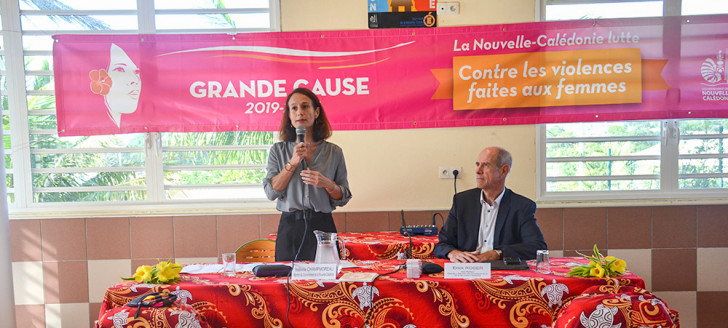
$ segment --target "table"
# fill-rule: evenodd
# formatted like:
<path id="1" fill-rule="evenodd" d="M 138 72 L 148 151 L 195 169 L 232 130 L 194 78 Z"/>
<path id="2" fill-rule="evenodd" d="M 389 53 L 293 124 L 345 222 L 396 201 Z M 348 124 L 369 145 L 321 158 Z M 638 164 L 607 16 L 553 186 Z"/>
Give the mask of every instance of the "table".
<path id="1" fill-rule="evenodd" d="M 491 279 L 464 280 L 458 279 L 444 279 L 444 273 L 425 275 L 418 279 L 407 279 L 404 269 L 384 276 L 398 267 L 404 260 L 374 261 L 352 261 L 356 264 L 368 267 L 347 269 L 341 271 L 375 271 L 381 274 L 375 282 L 342 282 L 291 281 L 289 286 L 286 278 L 268 278 L 256 277 L 250 272 L 240 272 L 231 278 L 217 274 L 182 274 L 180 283 L 168 285 L 139 284 L 132 281 L 124 281 L 106 289 L 100 315 L 110 309 L 121 306 L 136 297 L 149 292 L 164 291 L 175 293 L 186 303 L 205 316 L 211 327 L 290 327 L 288 320 L 295 327 L 319 327 L 334 328 L 361 327 L 368 315 L 370 327 L 408 328 L 413 327 L 533 327 L 550 326 L 560 307 L 564 302 L 575 298 L 589 287 L 611 285 L 644 287 L 644 280 L 628 272 L 623 276 L 611 279 L 567 277 L 566 273 L 575 265 L 586 263 L 583 258 L 552 258 L 552 274 L 541 274 L 531 270 L 517 271 L 492 271 Z M 445 260 L 438 259 L 432 261 L 444 265 Z M 290 285 L 290 299 L 287 291 Z"/>
<path id="2" fill-rule="evenodd" d="M 345 243 L 346 253 L 347 259 L 360 260 L 382 260 L 397 259 L 398 252 L 406 252 L 409 248 L 409 238 L 401 235 L 399 232 L 353 232 L 349 233 L 338 233 L 337 236 L 341 237 Z M 437 235 L 431 236 L 424 236 L 416 235 L 412 236 L 413 254 L 413 258 L 426 259 L 434 258 L 433 252 L 434 246 L 438 241 Z M 276 234 L 272 234 L 266 238 L 276 240 Z"/>

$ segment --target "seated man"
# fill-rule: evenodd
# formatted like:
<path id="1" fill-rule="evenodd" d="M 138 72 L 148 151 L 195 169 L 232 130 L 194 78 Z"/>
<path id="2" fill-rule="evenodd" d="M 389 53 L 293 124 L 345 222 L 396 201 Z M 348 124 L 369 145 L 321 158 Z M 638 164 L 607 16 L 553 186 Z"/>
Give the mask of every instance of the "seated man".
<path id="1" fill-rule="evenodd" d="M 476 162 L 476 177 L 477 187 L 454 195 L 453 204 L 447 219 L 439 234 L 439 240 L 434 249 L 434 255 L 440 258 L 447 258 L 454 262 L 481 262 L 501 259 L 505 257 L 517 257 L 523 259 L 535 259 L 537 249 L 548 249 L 543 235 L 537 224 L 535 216 L 536 204 L 529 199 L 513 192 L 505 187 L 505 181 L 512 165 L 512 159 L 509 152 L 499 147 L 489 147 L 481 151 Z"/>

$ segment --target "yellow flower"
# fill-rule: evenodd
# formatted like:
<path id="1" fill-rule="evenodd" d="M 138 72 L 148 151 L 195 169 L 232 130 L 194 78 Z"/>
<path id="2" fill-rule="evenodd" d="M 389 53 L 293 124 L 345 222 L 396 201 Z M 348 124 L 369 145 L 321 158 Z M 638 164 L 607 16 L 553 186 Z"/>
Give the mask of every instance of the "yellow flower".
<path id="1" fill-rule="evenodd" d="M 595 243 L 593 250 L 593 255 L 591 256 L 583 254 L 577 251 L 577 253 L 589 261 L 589 264 L 579 266 L 571 269 L 568 275 L 571 276 L 608 278 L 614 276 L 621 276 L 626 270 L 626 263 L 624 260 L 611 256 L 603 257 Z"/>
<path id="2" fill-rule="evenodd" d="M 605 270 L 600 264 L 596 264 L 595 267 L 590 270 L 590 276 L 593 276 L 601 278 L 604 276 Z"/>
<path id="3" fill-rule="evenodd" d="M 163 283 L 168 282 L 175 279 L 179 277 L 179 274 L 183 267 L 177 263 L 171 263 L 171 261 L 162 261 L 155 266 L 157 274 L 156 274 L 158 281 Z"/>
<path id="4" fill-rule="evenodd" d="M 138 267 L 134 275 L 128 278 L 122 277 L 123 280 L 129 281 L 133 280 L 137 282 L 158 284 L 167 283 L 175 283 L 180 280 L 179 274 L 183 268 L 180 264 L 171 262 L 171 260 L 161 261 L 154 266 L 144 265 Z"/>
<path id="5" fill-rule="evenodd" d="M 138 267 L 133 277 L 136 282 L 147 282 L 151 280 L 153 268 L 151 266 L 147 265 L 143 265 Z"/>

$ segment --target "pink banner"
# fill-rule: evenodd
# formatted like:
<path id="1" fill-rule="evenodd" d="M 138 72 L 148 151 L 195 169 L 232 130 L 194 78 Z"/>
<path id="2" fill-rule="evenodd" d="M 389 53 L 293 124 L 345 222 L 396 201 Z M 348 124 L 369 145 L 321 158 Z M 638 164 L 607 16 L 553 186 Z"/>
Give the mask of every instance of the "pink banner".
<path id="1" fill-rule="evenodd" d="M 307 87 L 319 94 L 334 130 L 394 129 L 616 120 L 728 117 L 728 88 L 725 57 L 728 41 L 728 15 L 549 22 L 445 28 L 198 35 L 55 35 L 54 56 L 58 128 L 60 136 L 144 132 L 277 131 L 286 94 L 297 86 Z"/>

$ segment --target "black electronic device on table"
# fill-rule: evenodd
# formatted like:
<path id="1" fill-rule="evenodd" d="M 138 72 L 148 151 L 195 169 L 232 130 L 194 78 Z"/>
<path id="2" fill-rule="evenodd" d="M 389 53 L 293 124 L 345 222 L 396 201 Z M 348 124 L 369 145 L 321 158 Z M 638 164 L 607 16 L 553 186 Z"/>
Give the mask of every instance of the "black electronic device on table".
<path id="1" fill-rule="evenodd" d="M 432 220 L 432 225 L 406 225 L 404 218 L 404 212 L 402 209 L 401 213 L 402 217 L 402 225 L 400 228 L 400 234 L 404 236 L 420 235 L 425 236 L 433 236 L 438 234 L 438 229 L 436 225 L 435 218 L 434 214 Z"/>
<path id="2" fill-rule="evenodd" d="M 292 269 L 292 267 L 288 265 L 282 264 L 262 264 L 254 267 L 252 271 L 258 277 L 284 277 L 289 275 Z"/>
<path id="3" fill-rule="evenodd" d="M 530 270 L 528 263 L 516 257 L 507 257 L 501 260 L 488 261 L 491 265 L 491 270 Z"/>
<path id="4" fill-rule="evenodd" d="M 412 235 L 417 235 L 432 236 L 438 234 L 438 230 L 437 226 L 433 225 L 409 225 L 400 227 L 400 232 L 403 236 Z"/>
<path id="5" fill-rule="evenodd" d="M 439 273 L 445 270 L 444 269 L 444 268 L 438 264 L 431 262 L 426 261 L 422 261 L 421 265 L 422 273 L 424 274 L 428 274 Z"/>

